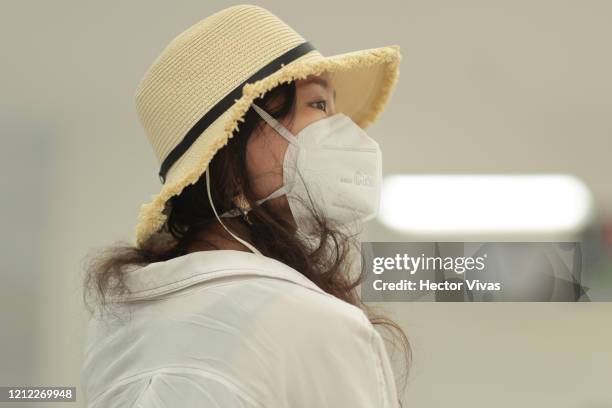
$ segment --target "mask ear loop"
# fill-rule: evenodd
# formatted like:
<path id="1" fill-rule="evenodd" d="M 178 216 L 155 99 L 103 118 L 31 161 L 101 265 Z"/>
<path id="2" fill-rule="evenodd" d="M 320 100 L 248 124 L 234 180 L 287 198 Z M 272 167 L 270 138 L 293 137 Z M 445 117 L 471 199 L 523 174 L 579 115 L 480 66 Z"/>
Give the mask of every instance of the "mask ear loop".
<path id="1" fill-rule="evenodd" d="M 258 114 L 276 131 L 291 144 L 298 144 L 297 138 L 284 126 L 274 118 L 267 112 L 254 103 L 250 104 Z"/>
<path id="2" fill-rule="evenodd" d="M 258 255 L 263 256 L 259 250 L 249 243 L 247 241 L 243 240 L 230 231 L 221 220 L 215 208 L 212 198 L 210 188 L 210 166 L 208 166 L 205 173 L 206 181 L 207 192 L 208 198 L 216 218 L 226 231 L 239 242 L 241 243 L 249 249 L 255 254 Z"/>
<path id="3" fill-rule="evenodd" d="M 220 218 L 228 218 L 240 215 L 240 210 L 236 208 L 228 211 L 219 216 L 214 206 L 210 191 L 210 167 L 208 167 L 205 174 L 206 178 L 207 192 L 210 204 L 216 217 L 219 222 L 229 234 L 252 251 L 254 253 L 263 256 L 256 248 L 249 243 L 241 239 L 231 232 L 223 223 Z M 254 103 L 250 104 L 258 114 L 276 131 L 291 144 L 298 144 L 297 139 L 290 131 L 268 113 Z M 256 201 L 258 205 L 266 201 L 286 194 L 285 188 L 281 188 L 262 199 Z"/>
<path id="4" fill-rule="evenodd" d="M 264 110 L 254 103 L 250 104 L 260 116 L 266 122 L 284 138 L 291 144 L 297 144 L 297 138 L 286 128 L 268 113 Z M 281 196 L 287 193 L 286 187 L 283 187 L 273 192 L 268 196 L 255 202 L 258 206 L 267 201 Z M 242 215 L 240 209 L 234 208 L 220 215 L 221 218 L 231 218 Z"/>

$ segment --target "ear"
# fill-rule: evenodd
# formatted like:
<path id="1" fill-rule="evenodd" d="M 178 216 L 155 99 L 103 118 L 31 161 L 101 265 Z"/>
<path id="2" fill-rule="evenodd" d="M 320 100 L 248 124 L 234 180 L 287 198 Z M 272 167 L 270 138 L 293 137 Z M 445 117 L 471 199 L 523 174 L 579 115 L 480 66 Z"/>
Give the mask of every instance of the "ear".
<path id="1" fill-rule="evenodd" d="M 251 209 L 250 205 L 248 201 L 242 192 L 240 192 L 234 197 L 233 201 L 237 208 L 238 208 L 243 212 L 248 213 Z"/>
<path id="2" fill-rule="evenodd" d="M 252 225 L 252 223 L 248 216 L 248 214 L 251 209 L 251 208 L 248 201 L 242 192 L 241 192 L 235 196 L 233 200 L 233 201 L 236 206 L 240 211 L 242 215 L 242 218 L 250 225 Z"/>

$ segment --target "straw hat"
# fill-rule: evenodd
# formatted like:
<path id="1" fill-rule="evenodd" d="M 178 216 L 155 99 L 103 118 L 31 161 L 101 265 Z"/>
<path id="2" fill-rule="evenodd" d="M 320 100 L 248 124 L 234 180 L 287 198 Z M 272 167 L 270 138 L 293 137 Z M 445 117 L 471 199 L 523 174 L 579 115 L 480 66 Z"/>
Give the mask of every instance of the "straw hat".
<path id="1" fill-rule="evenodd" d="M 399 74 L 400 51 L 397 45 L 345 53 L 326 58 L 310 43 L 280 19 L 265 9 L 252 5 L 238 5 L 220 11 L 196 23 L 171 41 L 153 63 L 140 82 L 135 93 L 137 113 L 160 164 L 159 176 L 163 184 L 160 192 L 152 196 L 152 201 L 141 206 L 136 231 L 136 245 L 143 248 L 152 238 L 169 239 L 169 234 L 163 229 L 167 216 L 166 202 L 201 177 L 216 152 L 226 144 L 250 107 L 251 102 L 280 84 L 327 72 L 337 93 L 336 110 L 347 115 L 363 128 L 374 122 L 388 100 Z"/>

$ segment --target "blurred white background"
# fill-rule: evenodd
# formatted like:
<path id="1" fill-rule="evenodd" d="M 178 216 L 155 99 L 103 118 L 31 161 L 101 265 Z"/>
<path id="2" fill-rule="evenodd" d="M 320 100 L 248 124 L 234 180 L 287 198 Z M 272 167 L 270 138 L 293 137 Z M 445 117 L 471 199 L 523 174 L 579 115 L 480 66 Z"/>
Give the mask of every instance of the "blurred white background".
<path id="1" fill-rule="evenodd" d="M 3 283 L 0 290 L 0 385 L 78 385 L 87 316 L 81 301 L 82 262 L 89 251 L 117 240 L 131 241 L 139 206 L 159 190 L 158 164 L 136 117 L 132 95 L 141 76 L 169 41 L 191 25 L 222 8 L 239 3 L 220 1 L 152 1 L 106 2 L 57 0 L 53 2 L 5 1 L 0 16 L 0 43 L 3 55 L 0 98 L 2 221 Z M 403 56 L 399 85 L 387 109 L 369 133 L 381 141 L 386 174 L 521 174 L 560 173 L 576 175 L 593 194 L 594 231 L 603 231 L 603 249 L 612 214 L 612 185 L 610 181 L 612 142 L 612 52 L 612 2 L 601 0 L 570 1 L 536 0 L 458 1 L 442 0 L 354 2 L 340 1 L 282 2 L 254 1 L 280 16 L 326 55 L 399 43 Z M 397 303 L 384 305 L 402 325 L 411 337 L 414 361 L 405 398 L 405 406 L 432 407 L 612 407 L 612 303 L 572 304 L 465 304 Z M 367 240 L 400 241 L 406 236 L 374 222 L 367 232 Z"/>

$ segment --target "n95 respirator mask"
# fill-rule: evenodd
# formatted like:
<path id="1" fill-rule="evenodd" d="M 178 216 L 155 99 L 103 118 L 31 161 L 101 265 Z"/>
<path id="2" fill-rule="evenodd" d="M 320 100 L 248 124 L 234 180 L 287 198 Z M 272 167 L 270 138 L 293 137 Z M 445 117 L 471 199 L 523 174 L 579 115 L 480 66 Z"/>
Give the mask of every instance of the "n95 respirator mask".
<path id="1" fill-rule="evenodd" d="M 277 132 L 289 142 L 283 162 L 283 186 L 257 202 L 259 204 L 277 197 L 286 195 L 294 220 L 299 231 L 309 234 L 312 226 L 312 214 L 309 208 L 313 206 L 324 217 L 331 220 L 336 226 L 345 226 L 370 220 L 378 214 L 382 173 L 382 159 L 379 144 L 345 114 L 338 113 L 307 125 L 296 136 L 259 106 L 251 104 L 255 111 Z M 221 215 L 225 217 L 238 216 L 240 212 L 235 209 Z"/>

